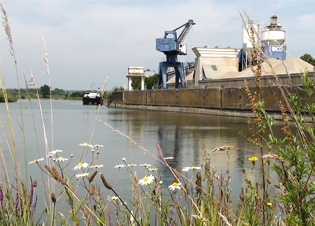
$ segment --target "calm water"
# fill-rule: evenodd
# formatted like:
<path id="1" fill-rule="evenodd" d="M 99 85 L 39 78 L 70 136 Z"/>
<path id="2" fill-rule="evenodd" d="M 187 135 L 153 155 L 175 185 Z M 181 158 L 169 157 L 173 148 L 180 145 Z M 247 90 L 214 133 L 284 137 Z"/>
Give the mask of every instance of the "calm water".
<path id="1" fill-rule="evenodd" d="M 166 187 L 173 181 L 173 177 L 164 165 L 159 162 L 154 156 L 158 156 L 156 145 L 160 144 L 165 156 L 175 157 L 168 163 L 179 171 L 186 166 L 200 166 L 202 162 L 202 155 L 204 147 L 211 153 L 212 165 L 218 172 L 225 172 L 227 167 L 227 152 L 210 152 L 215 148 L 225 145 L 229 145 L 235 147 L 230 152 L 229 168 L 232 178 L 231 186 L 236 193 L 241 186 L 243 168 L 250 169 L 251 166 L 247 159 L 252 156 L 259 156 L 258 149 L 241 136 L 238 132 L 244 132 L 248 134 L 246 120 L 241 118 L 221 116 L 202 115 L 182 113 L 120 109 L 107 108 L 103 106 L 99 109 L 91 105 L 82 105 L 82 101 L 75 101 L 53 100 L 53 112 L 50 111 L 50 100 L 41 100 L 42 109 L 47 139 L 50 150 L 57 149 L 63 149 L 62 156 L 70 159 L 70 154 L 74 156 L 67 169 L 72 173 L 74 167 L 81 156 L 83 149 L 79 144 L 85 142 L 105 145 L 100 149 L 98 164 L 103 164 L 104 168 L 99 169 L 105 176 L 109 183 L 115 184 L 118 191 L 127 194 L 130 188 L 130 174 L 124 169 L 119 170 L 114 168 L 115 165 L 122 163 L 122 158 L 126 158 L 128 163 L 140 164 L 147 163 L 157 168 L 162 175 L 162 179 Z M 45 145 L 42 119 L 38 102 L 34 99 L 31 104 L 26 100 L 22 100 L 22 109 L 23 113 L 27 155 L 27 163 L 37 158 L 45 157 Z M 18 102 L 10 104 L 10 113 L 14 129 L 16 142 L 20 155 L 21 168 L 24 166 L 23 137 L 19 124 L 21 124 L 21 106 Z M 4 104 L 0 103 L 0 108 L 2 129 L 1 130 L 1 144 L 4 151 L 6 150 L 6 120 Z M 36 164 L 26 165 L 33 179 L 40 181 L 40 172 Z M 132 139 L 147 150 L 149 154 L 131 142 L 125 137 L 117 133 L 103 124 L 100 120 L 105 122 Z M 138 167 L 137 172 L 139 177 L 145 176 L 143 167 Z M 53 128 L 50 124 L 51 113 L 53 117 Z M 109 192 L 105 190 L 105 198 Z"/>

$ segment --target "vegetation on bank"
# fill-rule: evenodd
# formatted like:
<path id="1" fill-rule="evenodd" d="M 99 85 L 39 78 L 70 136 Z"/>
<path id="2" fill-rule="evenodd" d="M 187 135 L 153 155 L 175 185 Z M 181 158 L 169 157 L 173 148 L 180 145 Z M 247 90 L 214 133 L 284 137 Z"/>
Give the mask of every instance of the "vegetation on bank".
<path id="1" fill-rule="evenodd" d="M 18 96 L 17 95 L 9 94 L 7 96 L 7 101 L 10 102 L 16 102 L 18 100 Z M 5 97 L 4 93 L 0 93 L 0 102 L 5 102 L 6 97 Z"/>
<path id="2" fill-rule="evenodd" d="M 309 98 L 301 99 L 298 93 L 292 93 L 280 82 L 272 88 L 281 89 L 283 101 L 278 101 L 282 116 L 282 137 L 276 137 L 273 132 L 275 121 L 264 109 L 264 101 L 260 96 L 261 61 L 269 62 L 255 41 L 254 29 L 250 29 L 253 40 L 253 62 L 258 63 L 251 68 L 255 73 L 256 90 L 251 91 L 244 82 L 252 109 L 252 114 L 248 116 L 248 131 L 240 134 L 256 146 L 255 154 L 244 163 L 250 166 L 244 168 L 242 181 L 243 186 L 238 196 L 232 196 L 231 174 L 229 168 L 230 162 L 229 155 L 236 148 L 227 144 L 210 150 L 204 145 L 202 163 L 198 166 L 187 166 L 181 169 L 174 169 L 168 162 L 174 156 L 166 156 L 160 146 L 156 146 L 156 155 L 106 122 L 95 120 L 112 129 L 113 133 L 124 137 L 142 151 L 166 166 L 174 180 L 169 184 L 165 184 L 163 172 L 146 163 L 142 164 L 140 169 L 123 157 L 121 163 L 116 165 L 117 170 L 126 170 L 130 175 L 130 197 L 123 197 L 115 182 L 105 180 L 107 176 L 98 156 L 101 149 L 106 147 L 102 144 L 92 144 L 85 142 L 80 144 L 82 158 L 71 169 L 69 163 L 74 161 L 72 155 L 62 150 L 49 147 L 47 133 L 43 134 L 45 146 L 39 149 L 38 158 L 26 163 L 28 153 L 27 140 L 24 140 L 24 149 L 17 150 L 16 143 L 22 142 L 15 140 L 5 86 L 1 82 L 2 93 L 4 97 L 7 117 L 1 117 L 1 124 L 6 127 L 5 134 L 6 142 L 1 142 L 0 154 L 1 168 L 0 191 L 0 225 L 167 225 L 276 225 L 312 225 L 315 220 L 315 171 L 315 120 L 315 104 L 310 101 L 310 97 L 315 93 L 314 82 L 306 72 L 300 74 L 303 85 L 300 91 L 306 93 Z M 212 152 L 219 152 L 227 157 L 226 171 L 218 173 L 211 165 Z M 16 64 L 13 42 L 7 15 L 1 3 L 3 23 L 12 55 Z M 35 89 L 36 103 L 40 105 L 40 93 L 31 73 L 30 86 Z M 41 178 L 32 178 L 28 173 L 29 167 L 36 167 L 41 173 Z M 19 124 L 21 131 L 25 133 L 23 125 L 23 109 L 21 109 L 21 117 Z M 45 63 L 48 55 L 44 39 Z M 42 127 L 45 128 L 45 119 L 41 115 Z M 37 197 L 38 190 L 42 190 L 43 197 Z M 67 211 L 60 213 L 60 206 L 65 207 Z M 106 188 L 111 196 L 104 197 Z M 52 100 L 52 93 L 50 89 L 49 99 Z M 106 141 L 108 149 L 112 144 Z M 311 121 L 305 121 L 306 115 Z"/>

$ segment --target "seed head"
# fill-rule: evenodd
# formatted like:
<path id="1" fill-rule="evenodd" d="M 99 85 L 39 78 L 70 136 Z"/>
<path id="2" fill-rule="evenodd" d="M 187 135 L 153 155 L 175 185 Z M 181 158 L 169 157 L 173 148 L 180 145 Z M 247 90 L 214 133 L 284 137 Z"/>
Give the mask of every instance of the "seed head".
<path id="1" fill-rule="evenodd" d="M 108 184 L 103 174 L 101 172 L 100 175 L 102 181 L 104 185 L 107 189 L 112 190 L 112 186 Z"/>
<path id="2" fill-rule="evenodd" d="M 99 171 L 95 171 L 88 179 L 88 180 L 90 184 L 94 179 L 98 172 Z"/>

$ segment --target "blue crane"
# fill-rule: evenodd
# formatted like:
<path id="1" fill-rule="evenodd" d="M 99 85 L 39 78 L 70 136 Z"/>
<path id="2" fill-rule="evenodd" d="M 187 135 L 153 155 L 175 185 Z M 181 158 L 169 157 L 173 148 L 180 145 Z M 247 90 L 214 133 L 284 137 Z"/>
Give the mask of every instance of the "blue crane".
<path id="1" fill-rule="evenodd" d="M 186 45 L 182 44 L 188 33 L 192 27 L 195 23 L 190 19 L 188 22 L 173 30 L 164 32 L 164 38 L 156 38 L 156 50 L 163 52 L 166 56 L 166 61 L 159 63 L 159 69 L 158 88 L 162 88 L 167 89 L 167 77 L 166 72 L 169 67 L 174 67 L 176 76 L 175 83 L 175 88 L 186 88 L 186 82 L 184 74 L 184 69 L 181 63 L 177 61 L 177 55 L 186 55 Z M 183 27 L 183 30 L 177 38 L 177 30 Z M 171 37 L 168 36 L 171 35 Z"/>

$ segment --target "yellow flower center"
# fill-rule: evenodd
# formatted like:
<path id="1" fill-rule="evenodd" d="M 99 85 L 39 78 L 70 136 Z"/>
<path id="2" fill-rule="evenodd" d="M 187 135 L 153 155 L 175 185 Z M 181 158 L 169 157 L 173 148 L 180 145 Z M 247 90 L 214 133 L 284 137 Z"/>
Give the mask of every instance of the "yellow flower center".
<path id="1" fill-rule="evenodd" d="M 86 146 L 88 145 L 88 142 L 84 142 L 83 145 Z"/>
<path id="2" fill-rule="evenodd" d="M 177 182 L 173 182 L 172 186 L 173 184 L 173 187 L 177 187 L 178 185 L 178 183 Z"/>
<path id="3" fill-rule="evenodd" d="M 82 162 L 80 162 L 79 161 L 78 166 L 82 166 Z"/>
<path id="4" fill-rule="evenodd" d="M 39 160 L 40 159 L 35 159 L 34 161 L 36 164 Z"/>
<path id="5" fill-rule="evenodd" d="M 143 179 L 144 182 L 147 182 L 148 180 L 147 176 L 146 178 L 145 176 Z"/>
<path id="6" fill-rule="evenodd" d="M 60 156 L 59 159 L 63 159 L 63 156 Z"/>

